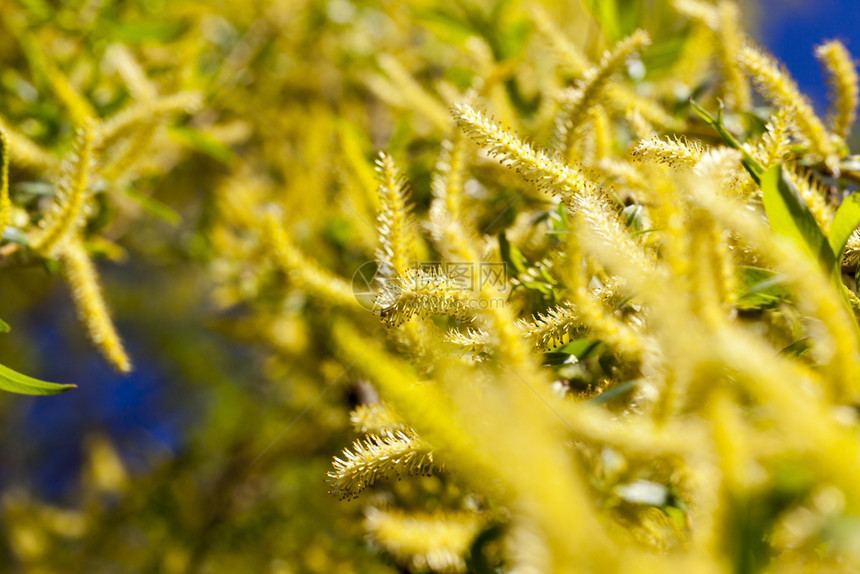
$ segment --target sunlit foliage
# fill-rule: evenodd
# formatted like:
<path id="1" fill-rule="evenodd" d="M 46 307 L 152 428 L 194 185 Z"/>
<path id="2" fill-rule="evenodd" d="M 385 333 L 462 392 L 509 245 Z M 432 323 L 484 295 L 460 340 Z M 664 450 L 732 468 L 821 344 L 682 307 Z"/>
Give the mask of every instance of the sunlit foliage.
<path id="1" fill-rule="evenodd" d="M 4 265 L 61 268 L 90 340 L 119 372 L 133 368 L 99 282 L 93 258 L 121 259 L 126 247 L 158 261 L 178 239 L 184 263 L 202 268 L 219 332 L 254 348 L 251 366 L 222 372 L 179 336 L 166 345 L 217 392 L 187 452 L 135 477 L 104 436 L 91 440 L 82 499 L 67 509 L 41 502 L 24 489 L 7 494 L 8 554 L 18 563 L 47 571 L 156 571 L 667 572 L 836 571 L 858 569 L 860 448 L 857 436 L 860 370 L 857 288 L 860 163 L 847 146 L 858 103 L 858 78 L 847 48 L 835 40 L 814 48 L 833 86 L 831 116 L 821 120 L 784 68 L 743 30 L 744 6 L 729 0 L 583 3 L 282 1 L 216 6 L 207 2 L 45 4 L 21 0 L 2 15 L 5 80 L 0 93 L 4 167 L 0 197 Z M 150 231 L 159 218 L 186 231 L 178 238 Z"/>

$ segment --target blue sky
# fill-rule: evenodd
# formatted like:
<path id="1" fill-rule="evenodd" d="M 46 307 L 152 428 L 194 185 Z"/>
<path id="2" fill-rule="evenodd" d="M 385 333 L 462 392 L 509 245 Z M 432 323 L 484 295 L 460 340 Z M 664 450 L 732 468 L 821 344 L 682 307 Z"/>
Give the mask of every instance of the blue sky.
<path id="1" fill-rule="evenodd" d="M 758 23 L 758 30 L 753 34 L 785 64 L 804 92 L 814 99 L 818 111 L 826 111 L 827 85 L 813 53 L 815 46 L 828 39 L 837 38 L 843 41 L 854 56 L 860 58 L 860 36 L 852 41 L 852 37 L 860 32 L 860 0 L 761 0 Z"/>

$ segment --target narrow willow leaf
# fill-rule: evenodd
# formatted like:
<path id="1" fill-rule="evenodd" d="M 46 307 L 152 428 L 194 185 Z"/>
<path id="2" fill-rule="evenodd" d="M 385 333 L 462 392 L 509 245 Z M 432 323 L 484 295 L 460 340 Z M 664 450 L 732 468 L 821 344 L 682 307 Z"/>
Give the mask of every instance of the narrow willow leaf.
<path id="1" fill-rule="evenodd" d="M 0 389 L 10 392 L 28 395 L 49 395 L 61 393 L 73 388 L 77 388 L 77 385 L 67 384 L 58 384 L 42 381 L 19 373 L 1 364 L 0 365 Z"/>
<path id="2" fill-rule="evenodd" d="M 550 366 L 560 364 L 571 361 L 571 356 L 580 361 L 598 355 L 604 346 L 603 342 L 585 338 L 577 338 L 555 349 L 544 353 L 544 364 Z"/>
<path id="3" fill-rule="evenodd" d="M 181 215 L 172 208 L 160 201 L 139 192 L 134 188 L 126 186 L 122 186 L 118 190 L 125 195 L 125 196 L 139 204 L 146 212 L 174 226 L 179 225 L 182 221 Z"/>
<path id="4" fill-rule="evenodd" d="M 7 323 L 1 319 L 0 320 L 0 333 L 6 333 L 11 331 L 11 326 Z"/>
<path id="5" fill-rule="evenodd" d="M 622 25 L 619 12 L 618 2 L 615 0 L 587 0 L 585 4 L 587 8 L 592 14 L 599 24 L 608 42 L 612 45 L 623 37 Z"/>
<path id="6" fill-rule="evenodd" d="M 609 402 L 618 397 L 628 393 L 635 388 L 638 383 L 636 380 L 632 380 L 617 385 L 597 396 L 587 401 L 589 403 L 595 405 L 601 405 Z"/>
<path id="7" fill-rule="evenodd" d="M 500 254 L 505 264 L 515 271 L 517 275 L 525 272 L 528 263 L 518 248 L 510 243 L 503 232 L 498 235 Z"/>
<path id="8" fill-rule="evenodd" d="M 766 269 L 749 266 L 743 266 L 740 271 L 740 292 L 737 299 L 736 308 L 744 310 L 771 308 L 781 302 L 786 302 L 790 300 L 789 292 L 785 285 L 785 278 Z"/>
<path id="9" fill-rule="evenodd" d="M 721 136 L 726 144 L 732 148 L 740 151 L 743 157 L 743 164 L 754 181 L 759 184 L 764 171 L 762 166 L 738 141 L 728 130 L 724 124 L 722 115 L 723 109 L 721 105 L 716 118 L 691 98 L 690 103 L 696 112 L 706 123 L 717 131 Z"/>
<path id="10" fill-rule="evenodd" d="M 860 193 L 854 193 L 843 201 L 836 213 L 830 227 L 830 235 L 828 239 L 830 247 L 835 257 L 838 272 L 844 252 L 850 236 L 860 224 Z"/>
<path id="11" fill-rule="evenodd" d="M 795 185 L 791 181 L 781 164 L 777 164 L 764 172 L 761 177 L 760 184 L 762 190 L 764 206 L 771 226 L 774 231 L 791 239 L 819 263 L 829 275 L 837 262 L 834 253 L 824 234 L 818 225 Z"/>
<path id="12" fill-rule="evenodd" d="M 811 350 L 812 346 L 812 339 L 809 337 L 804 337 L 787 346 L 780 351 L 779 355 L 797 358 L 801 357 Z"/>
<path id="13" fill-rule="evenodd" d="M 231 166 L 235 165 L 239 158 L 237 154 L 229 147 L 211 135 L 201 131 L 182 126 L 176 126 L 169 128 L 168 132 L 171 138 L 180 143 L 194 150 L 210 157 L 226 165 Z"/>

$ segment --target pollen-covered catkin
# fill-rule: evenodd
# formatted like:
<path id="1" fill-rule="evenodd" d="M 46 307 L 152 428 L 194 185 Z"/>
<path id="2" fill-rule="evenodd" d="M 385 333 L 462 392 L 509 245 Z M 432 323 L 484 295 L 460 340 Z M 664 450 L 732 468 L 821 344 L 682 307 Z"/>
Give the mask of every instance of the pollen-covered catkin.
<path id="1" fill-rule="evenodd" d="M 764 97 L 780 108 L 797 128 L 799 135 L 805 139 L 809 147 L 809 153 L 827 164 L 830 169 L 838 172 L 838 159 L 837 150 L 822 122 L 816 115 L 810 101 L 798 89 L 795 83 L 784 68 L 773 58 L 754 45 L 749 44 L 739 53 L 739 62 Z"/>
<path id="2" fill-rule="evenodd" d="M 94 158 L 94 141 L 95 121 L 88 119 L 79 130 L 76 138 L 75 147 L 64 165 L 62 178 L 58 186 L 55 200 L 40 226 L 40 230 L 32 240 L 32 248 L 51 257 L 65 249 L 65 244 L 75 235 L 86 219 L 86 203 L 89 198 Z"/>
<path id="3" fill-rule="evenodd" d="M 858 87 L 858 73 L 850 54 L 844 44 L 836 40 L 832 40 L 817 47 L 816 55 L 825 67 L 829 75 L 829 83 L 831 87 L 831 100 L 832 104 L 831 119 L 833 133 L 843 140 L 847 138 L 855 121 L 858 104 L 860 100 L 860 87 Z"/>
<path id="4" fill-rule="evenodd" d="M 63 248 L 61 255 L 63 267 L 80 320 L 86 326 L 89 336 L 97 348 L 114 368 L 123 373 L 131 372 L 131 362 L 110 316 L 94 266 L 88 255 L 84 246 L 78 238 L 68 242 Z"/>
<path id="5" fill-rule="evenodd" d="M 9 140 L 5 131 L 0 128 L 0 237 L 2 237 L 3 232 L 10 221 L 11 213 L 11 203 L 9 195 Z"/>

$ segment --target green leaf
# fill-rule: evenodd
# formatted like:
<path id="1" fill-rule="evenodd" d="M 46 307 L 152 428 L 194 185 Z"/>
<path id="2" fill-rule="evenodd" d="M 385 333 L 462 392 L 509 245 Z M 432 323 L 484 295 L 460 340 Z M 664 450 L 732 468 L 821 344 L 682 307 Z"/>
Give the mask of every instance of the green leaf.
<path id="1" fill-rule="evenodd" d="M 600 26 L 606 39 L 611 46 L 633 31 L 637 23 L 642 21 L 639 15 L 641 7 L 641 2 L 620 0 L 586 0 L 584 4 Z"/>
<path id="2" fill-rule="evenodd" d="M 562 202 L 560 202 L 555 211 L 550 214 L 550 221 L 554 232 L 567 232 L 569 229 L 569 224 L 568 211 L 566 205 Z"/>
<path id="3" fill-rule="evenodd" d="M 690 98 L 690 104 L 696 112 L 707 124 L 715 129 L 721 136 L 726 144 L 742 153 L 743 159 L 743 164 L 755 182 L 760 184 L 760 180 L 764 170 L 760 163 L 748 152 L 728 130 L 725 126 L 723 120 L 723 109 L 722 102 L 716 118 L 701 106 L 694 100 Z"/>
<path id="4" fill-rule="evenodd" d="M 596 396 L 588 400 L 587 402 L 594 405 L 601 405 L 609 402 L 615 398 L 623 395 L 629 392 L 635 388 L 638 382 L 635 380 L 631 380 L 617 385 L 599 395 Z"/>
<path id="5" fill-rule="evenodd" d="M 522 17 L 518 20 L 513 22 L 506 23 L 505 27 L 500 32 L 499 41 L 502 54 L 508 59 L 515 58 L 521 55 L 527 45 L 532 26 L 531 19 L 527 17 Z"/>
<path id="6" fill-rule="evenodd" d="M 528 262 L 517 247 L 511 244 L 507 239 L 504 232 L 498 234 L 498 238 L 500 249 L 500 254 L 504 262 L 515 272 L 514 275 L 518 275 L 525 272 Z"/>
<path id="7" fill-rule="evenodd" d="M 228 146 L 211 135 L 201 131 L 182 126 L 174 126 L 169 129 L 170 136 L 176 141 L 183 144 L 192 149 L 217 160 L 229 166 L 234 165 L 239 159 L 237 154 Z"/>
<path id="8" fill-rule="evenodd" d="M 834 253 L 827 239 L 815 220 L 807 205 L 781 164 L 768 168 L 761 176 L 760 185 L 762 190 L 764 206 L 772 229 L 779 234 L 789 238 L 821 265 L 828 275 L 832 274 L 836 260 Z"/>
<path id="9" fill-rule="evenodd" d="M 812 339 L 809 337 L 805 337 L 800 339 L 789 345 L 780 351 L 779 355 L 797 358 L 801 357 L 807 353 L 812 347 Z"/>
<path id="10" fill-rule="evenodd" d="M 459 18 L 440 9 L 418 10 L 417 15 L 418 22 L 432 32 L 433 36 L 447 43 L 459 46 L 465 46 L 467 40 L 476 35 L 476 30 L 466 22 Z"/>
<path id="11" fill-rule="evenodd" d="M 7 333 L 11 331 L 11 326 L 7 323 L 1 319 L 0 320 L 0 333 Z"/>
<path id="12" fill-rule="evenodd" d="M 680 57 L 687 40 L 684 36 L 676 36 L 671 38 L 656 40 L 642 56 L 642 61 L 646 69 L 648 79 L 658 79 L 666 76 Z"/>
<path id="13" fill-rule="evenodd" d="M 26 10 L 30 17 L 37 21 L 49 19 L 54 13 L 55 9 L 44 0 L 21 0 L 20 3 L 22 7 Z"/>
<path id="14" fill-rule="evenodd" d="M 175 40 L 191 27 L 186 20 L 168 20 L 139 21 L 124 20 L 106 31 L 113 41 L 118 41 L 130 46 L 135 46 L 149 42 L 165 43 Z"/>
<path id="15" fill-rule="evenodd" d="M 493 551 L 488 549 L 499 543 L 505 533 L 506 526 L 501 523 L 492 523 L 485 528 L 476 536 L 466 557 L 467 571 L 476 574 L 492 574 L 498 571 L 486 556 Z"/>
<path id="16" fill-rule="evenodd" d="M 643 226 L 642 211 L 642 206 L 635 204 L 627 206 L 622 210 L 622 216 L 624 217 L 625 223 L 630 229 L 637 233 L 642 231 Z"/>
<path id="17" fill-rule="evenodd" d="M 151 197 L 144 195 L 131 187 L 120 187 L 119 190 L 129 198 L 136 202 L 146 211 L 152 215 L 174 226 L 178 225 L 182 220 L 181 215 L 170 207 L 162 202 Z"/>
<path id="18" fill-rule="evenodd" d="M 545 360 L 544 364 L 551 366 L 567 362 L 569 362 L 571 356 L 578 360 L 585 360 L 591 357 L 598 355 L 604 346 L 603 342 L 584 338 L 577 338 L 555 349 L 544 353 Z"/>
<path id="19" fill-rule="evenodd" d="M 740 271 L 740 293 L 737 303 L 737 307 L 742 310 L 770 308 L 781 302 L 789 302 L 789 292 L 783 284 L 784 278 L 766 269 L 749 266 L 743 266 Z"/>
<path id="20" fill-rule="evenodd" d="M 51 395 L 61 393 L 73 388 L 77 388 L 77 385 L 67 384 L 58 384 L 42 381 L 22 374 L 0 364 L 0 389 L 14 393 L 29 395 Z"/>
<path id="21" fill-rule="evenodd" d="M 835 215 L 830 228 L 830 235 L 828 239 L 830 247 L 834 255 L 837 266 L 836 272 L 838 273 L 844 251 L 850 236 L 860 224 L 860 193 L 855 192 L 845 199 L 838 209 Z"/>

